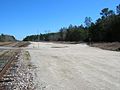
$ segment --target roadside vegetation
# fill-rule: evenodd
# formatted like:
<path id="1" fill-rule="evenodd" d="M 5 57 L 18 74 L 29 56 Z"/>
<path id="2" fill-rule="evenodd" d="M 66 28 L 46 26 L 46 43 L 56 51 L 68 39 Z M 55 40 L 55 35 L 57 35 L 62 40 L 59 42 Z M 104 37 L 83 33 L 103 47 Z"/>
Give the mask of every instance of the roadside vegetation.
<path id="1" fill-rule="evenodd" d="M 100 13 L 101 17 L 96 20 L 96 22 L 92 22 L 92 21 L 91 17 L 87 17 L 85 18 L 85 22 L 86 26 L 80 25 L 81 26 L 77 26 L 75 25 L 76 26 L 71 25 L 68 27 L 64 27 L 59 30 L 59 32 L 53 33 L 49 33 L 37 35 L 33 35 L 25 37 L 23 40 L 24 41 L 76 41 L 93 42 L 120 42 L 120 3 L 117 7 L 116 5 L 116 11 L 111 10 L 108 8 L 106 8 L 102 9 Z"/>

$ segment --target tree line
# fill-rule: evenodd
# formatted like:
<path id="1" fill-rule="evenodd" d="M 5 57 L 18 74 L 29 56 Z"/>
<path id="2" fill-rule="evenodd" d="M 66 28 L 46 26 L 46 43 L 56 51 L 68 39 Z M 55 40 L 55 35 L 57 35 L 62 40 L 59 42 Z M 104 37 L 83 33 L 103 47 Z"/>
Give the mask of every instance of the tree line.
<path id="1" fill-rule="evenodd" d="M 59 30 L 59 32 L 53 33 L 49 33 L 37 35 L 33 35 L 25 37 L 23 40 L 24 41 L 82 41 L 89 42 L 87 41 L 96 42 L 110 42 L 119 41 L 120 43 L 120 3 L 117 7 L 116 5 L 116 11 L 111 10 L 108 8 L 106 8 L 102 9 L 100 13 L 101 17 L 99 18 L 94 22 L 93 23 L 91 17 L 87 17 L 85 18 L 85 22 L 83 23 L 87 24 L 85 26 L 81 25 L 77 26 L 76 25 L 72 26 L 74 25 L 69 25 L 69 27 L 64 27 Z"/>
<path id="2" fill-rule="evenodd" d="M 10 42 L 13 41 L 11 42 L 17 41 L 14 36 L 10 35 L 1 34 L 0 37 L 0 42 Z"/>

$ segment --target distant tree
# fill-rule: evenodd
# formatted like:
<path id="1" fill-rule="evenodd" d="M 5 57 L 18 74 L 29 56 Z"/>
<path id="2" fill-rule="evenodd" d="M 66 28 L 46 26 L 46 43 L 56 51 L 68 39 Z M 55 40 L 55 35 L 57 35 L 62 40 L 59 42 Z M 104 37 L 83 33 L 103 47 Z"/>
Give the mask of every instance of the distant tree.
<path id="1" fill-rule="evenodd" d="M 69 30 L 73 29 L 73 25 L 71 23 L 68 28 Z"/>
<path id="2" fill-rule="evenodd" d="M 109 9 L 108 8 L 104 8 L 103 10 L 102 8 L 100 15 L 102 15 L 102 17 L 107 17 L 108 15 L 108 11 Z"/>
<path id="3" fill-rule="evenodd" d="M 84 22 L 86 26 L 86 27 L 90 27 L 92 22 L 92 21 L 91 17 L 85 17 L 85 22 Z"/>
<path id="4" fill-rule="evenodd" d="M 1 36 L 4 37 L 5 36 L 2 32 Z"/>
<path id="5" fill-rule="evenodd" d="M 9 35 L 1 34 L 0 37 L 0 41 L 2 42 L 15 41 L 16 41 L 15 37 L 11 35 Z"/>
<path id="6" fill-rule="evenodd" d="M 117 15 L 115 14 L 113 10 L 109 10 L 109 8 L 106 8 L 102 9 L 100 15 L 102 15 L 102 19 L 101 17 L 97 19 L 95 23 L 93 23 L 91 17 L 87 17 L 85 18 L 85 22 L 84 22 L 86 26 L 84 27 L 83 25 L 77 26 L 75 25 L 74 27 L 72 24 L 68 25 L 70 26 L 66 28 L 62 28 L 58 31 L 60 32 L 52 33 L 40 34 L 40 40 L 45 41 L 59 41 L 57 40 L 66 41 L 84 41 L 101 42 L 105 41 L 109 42 L 118 41 L 120 42 L 120 4 L 116 7 L 117 13 Z M 28 36 L 23 40 L 36 41 L 38 36 L 38 35 L 30 35 L 32 36 Z M 3 39 L 4 35 L 0 35 L 3 37 L 1 38 L 0 36 L 0 40 Z"/>
<path id="7" fill-rule="evenodd" d="M 109 10 L 108 15 L 109 16 L 115 15 L 115 12 L 113 10 Z"/>
<path id="8" fill-rule="evenodd" d="M 60 41 L 64 41 L 63 40 L 64 29 L 62 27 L 59 31 L 60 35 Z"/>
<path id="9" fill-rule="evenodd" d="M 84 29 L 84 26 L 81 24 L 82 25 L 78 26 L 78 29 Z"/>
<path id="10" fill-rule="evenodd" d="M 109 8 L 104 8 L 103 10 L 102 8 L 100 15 L 102 15 L 102 18 L 105 18 L 114 14 L 115 14 L 113 10 L 109 10 Z"/>
<path id="11" fill-rule="evenodd" d="M 120 15 L 120 3 L 116 8 L 117 14 Z"/>

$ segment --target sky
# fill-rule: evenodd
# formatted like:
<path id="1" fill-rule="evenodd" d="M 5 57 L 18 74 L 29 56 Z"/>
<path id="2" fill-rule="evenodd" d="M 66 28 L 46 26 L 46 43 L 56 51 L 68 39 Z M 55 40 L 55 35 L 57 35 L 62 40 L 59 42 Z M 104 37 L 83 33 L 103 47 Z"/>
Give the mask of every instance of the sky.
<path id="1" fill-rule="evenodd" d="M 115 10 L 117 5 L 120 4 L 120 0 L 0 0 L 0 33 L 6 34 L 13 35 L 17 38 L 15 39 L 21 40 L 28 35 L 38 34 L 38 33 L 57 32 L 62 27 L 68 27 L 70 24 L 75 25 L 79 25 L 84 24 L 85 17 L 87 16 L 92 18 L 93 22 L 100 17 L 100 12 L 103 8 L 107 8 L 106 7 L 110 9 Z"/>

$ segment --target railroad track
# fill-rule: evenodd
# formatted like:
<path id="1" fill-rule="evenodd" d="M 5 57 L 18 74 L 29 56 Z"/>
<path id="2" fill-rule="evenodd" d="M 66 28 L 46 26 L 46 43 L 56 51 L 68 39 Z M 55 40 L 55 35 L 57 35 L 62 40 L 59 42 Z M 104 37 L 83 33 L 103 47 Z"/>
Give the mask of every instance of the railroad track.
<path id="1" fill-rule="evenodd" d="M 12 67 L 16 64 L 15 63 L 19 56 L 21 50 L 17 49 L 19 50 L 11 50 L 7 51 L 1 56 L 0 57 L 0 63 L 3 63 L 1 64 L 0 65 L 0 90 L 6 90 L 5 87 L 4 83 L 8 82 L 12 82 L 14 77 L 15 76 L 13 76 L 9 74 L 10 72 L 11 74 L 10 69 L 15 69 L 10 67 Z"/>

